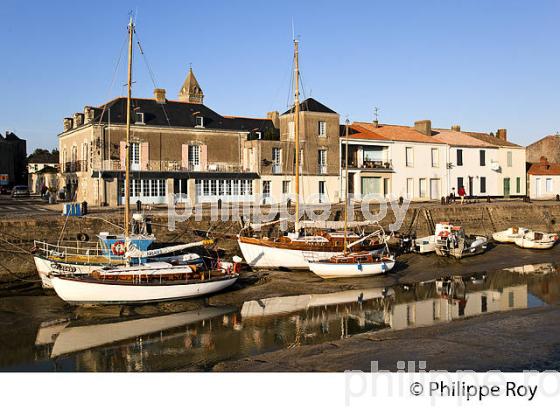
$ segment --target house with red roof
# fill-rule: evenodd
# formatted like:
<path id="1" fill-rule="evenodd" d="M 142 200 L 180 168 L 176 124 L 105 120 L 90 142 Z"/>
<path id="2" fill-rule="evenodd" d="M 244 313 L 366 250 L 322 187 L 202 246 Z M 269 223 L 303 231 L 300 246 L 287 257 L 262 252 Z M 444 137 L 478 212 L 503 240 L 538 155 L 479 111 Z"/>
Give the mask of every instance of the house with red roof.
<path id="1" fill-rule="evenodd" d="M 550 163 L 546 157 L 542 156 L 538 163 L 532 163 L 527 172 L 529 180 L 529 195 L 531 199 L 543 200 L 556 198 L 556 196 L 560 194 L 560 163 Z"/>

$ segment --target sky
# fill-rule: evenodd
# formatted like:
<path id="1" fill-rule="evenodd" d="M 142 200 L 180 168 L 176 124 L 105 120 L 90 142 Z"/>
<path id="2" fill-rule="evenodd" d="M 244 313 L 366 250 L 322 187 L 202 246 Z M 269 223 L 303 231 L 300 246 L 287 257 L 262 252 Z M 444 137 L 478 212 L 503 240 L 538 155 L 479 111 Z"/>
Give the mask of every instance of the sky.
<path id="1" fill-rule="evenodd" d="M 292 22 L 300 42 L 300 67 L 305 97 L 312 96 L 352 121 L 370 121 L 377 106 L 381 123 L 412 125 L 417 120 L 430 118 L 433 127 L 447 128 L 458 123 L 464 130 L 492 132 L 507 127 L 509 140 L 525 146 L 559 130 L 560 52 L 559 30 L 560 1 L 486 1 L 482 0 L 400 1 L 220 1 L 25 1 L 2 0 L 0 11 L 0 134 L 9 129 L 28 141 L 28 152 L 37 147 L 55 149 L 64 118 L 82 110 L 85 105 L 96 106 L 125 93 L 126 73 L 126 27 L 131 10 L 135 15 L 137 30 L 148 64 L 135 49 L 133 96 L 151 98 L 154 86 L 150 74 L 151 69 L 158 87 L 166 88 L 169 99 L 175 99 L 191 64 L 204 93 L 206 105 L 221 114 L 262 117 L 272 110 L 284 111 L 290 101 L 292 64 Z"/>

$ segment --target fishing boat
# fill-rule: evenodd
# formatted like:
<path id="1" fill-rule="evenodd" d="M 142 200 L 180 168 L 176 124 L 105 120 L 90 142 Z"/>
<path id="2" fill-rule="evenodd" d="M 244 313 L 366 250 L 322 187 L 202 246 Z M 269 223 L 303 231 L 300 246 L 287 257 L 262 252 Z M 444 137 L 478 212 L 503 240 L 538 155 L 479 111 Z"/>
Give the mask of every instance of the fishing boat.
<path id="1" fill-rule="evenodd" d="M 348 151 L 346 148 L 346 177 L 345 200 L 343 242 L 343 253 L 334 255 L 326 259 L 317 259 L 309 258 L 308 262 L 309 268 L 312 272 L 324 279 L 335 278 L 371 276 L 387 272 L 393 269 L 395 262 L 395 258 L 390 253 L 383 228 L 378 224 L 378 229 L 374 234 L 379 238 L 378 243 L 382 243 L 385 246 L 379 251 L 374 252 L 370 251 L 358 251 L 350 252 L 348 246 L 347 226 L 348 220 Z M 348 147 L 348 119 L 346 122 L 346 147 Z"/>
<path id="2" fill-rule="evenodd" d="M 461 226 L 453 225 L 448 222 L 437 223 L 435 232 L 436 238 L 436 246 L 435 250 L 437 255 L 442 256 L 451 256 L 459 259 L 463 257 L 476 255 L 485 252 L 487 249 L 488 240 L 485 236 L 479 235 L 466 235 L 464 230 Z"/>
<path id="3" fill-rule="evenodd" d="M 135 27 L 131 17 L 128 27 L 129 44 L 128 53 L 128 72 L 127 95 L 125 178 L 124 234 L 119 243 L 119 254 L 125 258 L 126 266 L 115 267 L 111 266 L 93 270 L 88 274 L 70 274 L 53 269 L 48 276 L 55 291 L 60 298 L 71 304 L 131 304 L 159 302 L 200 296 L 219 291 L 233 284 L 238 279 L 237 264 L 225 263 L 218 261 L 210 266 L 191 264 L 175 266 L 167 262 L 142 262 L 147 258 L 186 248 L 191 244 L 173 246 L 164 250 L 148 250 L 131 241 L 130 223 L 130 150 L 132 63 L 132 49 Z"/>
<path id="4" fill-rule="evenodd" d="M 325 258 L 337 255 L 343 250 L 342 232 L 333 232 L 327 229 L 306 229 L 300 220 L 300 118 L 299 84 L 300 80 L 299 63 L 298 40 L 294 38 L 294 105 L 292 111 L 294 115 L 294 129 L 295 173 L 294 177 L 295 197 L 295 222 L 293 231 L 284 232 L 276 237 L 267 237 L 255 235 L 253 227 L 249 224 L 242 229 L 238 236 L 238 244 L 245 260 L 252 268 L 262 269 L 273 268 L 307 269 L 308 265 L 304 253 L 314 252 Z M 355 250 L 367 250 L 379 245 L 369 241 L 365 234 L 356 235 L 352 236 L 355 241 L 353 246 Z"/>
<path id="5" fill-rule="evenodd" d="M 558 235 L 555 233 L 548 233 L 532 231 L 529 231 L 519 238 L 515 239 L 515 244 L 521 248 L 534 249 L 549 249 L 553 247 L 558 239 Z"/>
<path id="6" fill-rule="evenodd" d="M 501 243 L 515 243 L 515 240 L 522 237 L 529 232 L 529 229 L 515 226 L 503 231 L 496 232 L 492 234 L 494 241 Z"/>

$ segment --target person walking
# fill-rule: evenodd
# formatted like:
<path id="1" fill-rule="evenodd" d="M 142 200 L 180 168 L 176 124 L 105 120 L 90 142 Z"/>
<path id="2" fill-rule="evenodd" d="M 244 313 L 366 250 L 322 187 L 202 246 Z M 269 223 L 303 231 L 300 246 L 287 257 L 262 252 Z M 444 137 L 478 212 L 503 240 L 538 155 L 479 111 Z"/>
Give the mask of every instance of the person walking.
<path id="1" fill-rule="evenodd" d="M 458 190 L 458 195 L 460 196 L 461 200 L 461 204 L 465 203 L 464 202 L 465 196 L 466 194 L 464 186 L 460 186 Z"/>

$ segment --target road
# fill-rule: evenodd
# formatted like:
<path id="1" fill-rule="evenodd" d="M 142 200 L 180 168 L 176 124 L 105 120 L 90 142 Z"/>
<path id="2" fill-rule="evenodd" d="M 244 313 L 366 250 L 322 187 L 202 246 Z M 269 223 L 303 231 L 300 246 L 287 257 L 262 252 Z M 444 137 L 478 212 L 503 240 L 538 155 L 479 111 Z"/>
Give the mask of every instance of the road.
<path id="1" fill-rule="evenodd" d="M 12 217 L 17 215 L 26 216 L 45 214 L 56 214 L 62 212 L 58 209 L 53 209 L 53 207 L 48 205 L 48 203 L 37 197 L 16 198 L 12 198 L 8 195 L 0 195 L 0 218 L 5 217 Z"/>

